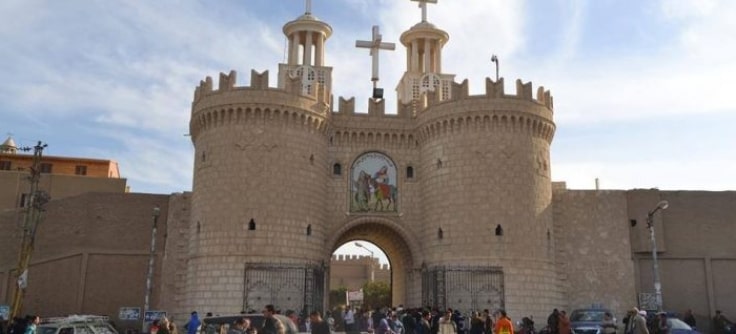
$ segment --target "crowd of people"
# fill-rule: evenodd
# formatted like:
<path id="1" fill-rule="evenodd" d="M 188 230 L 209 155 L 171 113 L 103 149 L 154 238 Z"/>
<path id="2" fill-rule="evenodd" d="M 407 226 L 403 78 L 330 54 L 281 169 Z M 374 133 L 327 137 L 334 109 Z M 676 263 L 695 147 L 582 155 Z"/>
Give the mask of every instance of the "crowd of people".
<path id="1" fill-rule="evenodd" d="M 536 331 L 532 317 L 525 317 L 515 325 L 504 310 L 473 312 L 466 317 L 456 310 L 449 308 L 445 310 L 425 308 L 404 309 L 403 307 L 368 310 L 351 307 L 341 308 L 323 314 L 316 310 L 307 315 L 300 315 L 292 310 L 287 310 L 283 314 L 272 305 L 266 305 L 262 311 L 262 323 L 254 325 L 247 314 L 237 318 L 231 323 L 224 324 L 204 323 L 200 320 L 197 312 L 193 312 L 184 327 L 186 334 L 295 334 L 299 333 L 328 334 L 335 332 L 344 332 L 348 334 L 370 333 L 375 334 L 516 334 L 573 334 L 571 323 L 566 311 L 554 309 L 547 319 L 546 327 Z M 625 316 L 620 327 L 616 322 L 612 314 L 606 312 L 601 323 L 601 334 L 672 334 L 667 320 L 669 315 L 663 312 L 651 314 L 633 307 Z M 37 327 L 42 319 L 36 315 L 23 318 L 16 318 L 0 327 L 0 334 L 37 334 Z M 711 323 L 710 334 L 736 334 L 734 326 L 721 311 L 716 311 Z M 176 324 L 166 318 L 153 321 L 149 329 L 149 334 L 179 334 Z M 686 310 L 681 320 L 693 328 L 697 328 L 696 320 L 691 310 Z M 208 312 L 207 317 L 213 316 Z"/>

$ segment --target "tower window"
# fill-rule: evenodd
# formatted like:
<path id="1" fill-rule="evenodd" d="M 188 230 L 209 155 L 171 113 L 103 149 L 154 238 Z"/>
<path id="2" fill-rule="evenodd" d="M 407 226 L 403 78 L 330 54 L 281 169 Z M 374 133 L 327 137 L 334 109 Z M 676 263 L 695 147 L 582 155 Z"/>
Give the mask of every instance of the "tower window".
<path id="1" fill-rule="evenodd" d="M 206 151 L 203 151 L 201 155 L 201 161 L 204 162 L 206 161 Z"/>
<path id="2" fill-rule="evenodd" d="M 77 165 L 75 168 L 75 174 L 78 175 L 87 175 L 87 166 L 81 165 Z"/>
<path id="3" fill-rule="evenodd" d="M 0 161 L 0 170 L 11 170 L 12 165 L 11 161 Z"/>
<path id="4" fill-rule="evenodd" d="M 52 173 L 53 167 L 54 166 L 50 163 L 41 163 L 40 168 L 40 172 L 49 174 Z"/>
<path id="5" fill-rule="evenodd" d="M 413 179 L 414 177 L 414 170 L 412 166 L 408 166 L 406 169 L 406 175 L 407 179 Z"/>
<path id="6" fill-rule="evenodd" d="M 341 164 L 337 163 L 336 162 L 333 166 L 333 175 L 341 175 L 342 173 L 342 169 Z"/>

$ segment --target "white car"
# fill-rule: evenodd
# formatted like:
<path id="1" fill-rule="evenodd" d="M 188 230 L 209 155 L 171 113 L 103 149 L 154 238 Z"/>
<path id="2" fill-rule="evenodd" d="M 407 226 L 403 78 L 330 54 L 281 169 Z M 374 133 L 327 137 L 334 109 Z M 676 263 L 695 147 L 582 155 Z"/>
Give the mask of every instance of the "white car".
<path id="1" fill-rule="evenodd" d="M 52 318 L 43 319 L 42 323 L 37 326 L 37 334 L 118 334 L 117 330 L 109 323 L 109 318 L 105 316 L 85 315 L 74 315 L 66 317 Z"/>

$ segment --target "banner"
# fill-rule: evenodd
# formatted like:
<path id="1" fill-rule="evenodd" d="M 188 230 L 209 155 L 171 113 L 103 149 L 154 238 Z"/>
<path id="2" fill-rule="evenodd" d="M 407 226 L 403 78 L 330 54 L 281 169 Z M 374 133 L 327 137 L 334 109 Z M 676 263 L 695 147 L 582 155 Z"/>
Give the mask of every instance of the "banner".
<path id="1" fill-rule="evenodd" d="M 141 309 L 138 307 L 121 307 L 119 311 L 119 316 L 117 317 L 121 320 L 139 320 L 140 318 Z"/>
<path id="2" fill-rule="evenodd" d="M 168 314 L 164 311 L 146 311 L 144 315 L 144 321 L 147 322 L 151 322 L 155 320 L 159 320 L 164 317 Z"/>
<path id="3" fill-rule="evenodd" d="M 347 291 L 347 294 L 348 302 L 355 301 L 361 301 L 361 303 L 364 299 L 364 295 L 362 289 L 361 290 L 353 291 Z"/>
<path id="4" fill-rule="evenodd" d="M 10 312 L 10 307 L 7 305 L 0 305 L 0 321 L 4 321 L 9 320 Z"/>

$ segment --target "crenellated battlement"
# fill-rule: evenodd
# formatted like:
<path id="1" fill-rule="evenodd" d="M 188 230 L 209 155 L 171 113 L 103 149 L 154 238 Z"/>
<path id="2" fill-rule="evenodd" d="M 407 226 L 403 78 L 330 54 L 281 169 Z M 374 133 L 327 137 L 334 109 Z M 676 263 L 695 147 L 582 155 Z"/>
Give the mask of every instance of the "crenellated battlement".
<path id="1" fill-rule="evenodd" d="M 365 255 L 343 254 L 339 254 L 335 255 L 333 254 L 331 258 L 331 264 L 336 265 L 340 265 L 344 264 L 349 265 L 360 265 L 368 263 L 369 265 L 370 261 L 378 262 L 378 258 L 373 257 Z M 374 268 L 377 270 L 381 270 L 390 271 L 390 266 L 387 264 L 380 264 Z"/>
<path id="2" fill-rule="evenodd" d="M 481 95 L 470 95 L 469 91 L 470 87 L 467 79 L 460 83 L 453 83 L 451 88 L 452 92 L 451 97 L 445 100 L 440 100 L 440 96 L 434 91 L 428 91 L 423 93 L 419 101 L 419 109 L 425 109 L 441 103 L 447 103 L 466 99 L 470 98 L 475 99 L 479 98 L 498 99 L 513 99 L 529 101 L 544 106 L 551 111 L 553 110 L 553 99 L 549 90 L 545 90 L 543 86 L 538 87 L 536 98 L 533 93 L 533 89 L 532 82 L 524 83 L 520 78 L 515 81 L 516 94 L 505 94 L 504 78 L 500 78 L 496 83 L 491 78 L 486 78 L 486 85 L 485 94 Z"/>
<path id="3" fill-rule="evenodd" d="M 193 105 L 197 105 L 202 99 L 227 92 L 236 91 L 246 93 L 250 91 L 282 91 L 293 95 L 311 98 L 318 103 L 330 106 L 330 92 L 326 89 L 324 85 L 313 82 L 308 94 L 304 94 L 304 88 L 300 77 L 288 77 L 285 82 L 285 87 L 282 89 L 269 86 L 269 71 L 265 71 L 261 73 L 251 69 L 251 78 L 249 86 L 237 86 L 237 72 L 232 70 L 227 74 L 220 72 L 217 89 L 215 91 L 212 77 L 208 76 L 203 80 L 201 80 L 199 85 L 194 89 Z"/>
<path id="4" fill-rule="evenodd" d="M 281 120 L 288 126 L 299 127 L 309 131 L 316 131 L 326 135 L 327 123 L 331 103 L 329 93 L 322 84 L 312 83 L 309 94 L 304 94 L 302 83 L 297 79 L 291 79 L 287 81 L 283 89 L 269 86 L 269 72 L 265 71 L 261 73 L 251 70 L 250 86 L 237 86 L 237 72 L 220 73 L 217 89 L 213 89 L 214 83 L 212 77 L 207 77 L 194 89 L 194 99 L 192 105 L 192 116 L 190 122 L 190 134 L 194 141 L 202 131 L 228 125 Z"/>

